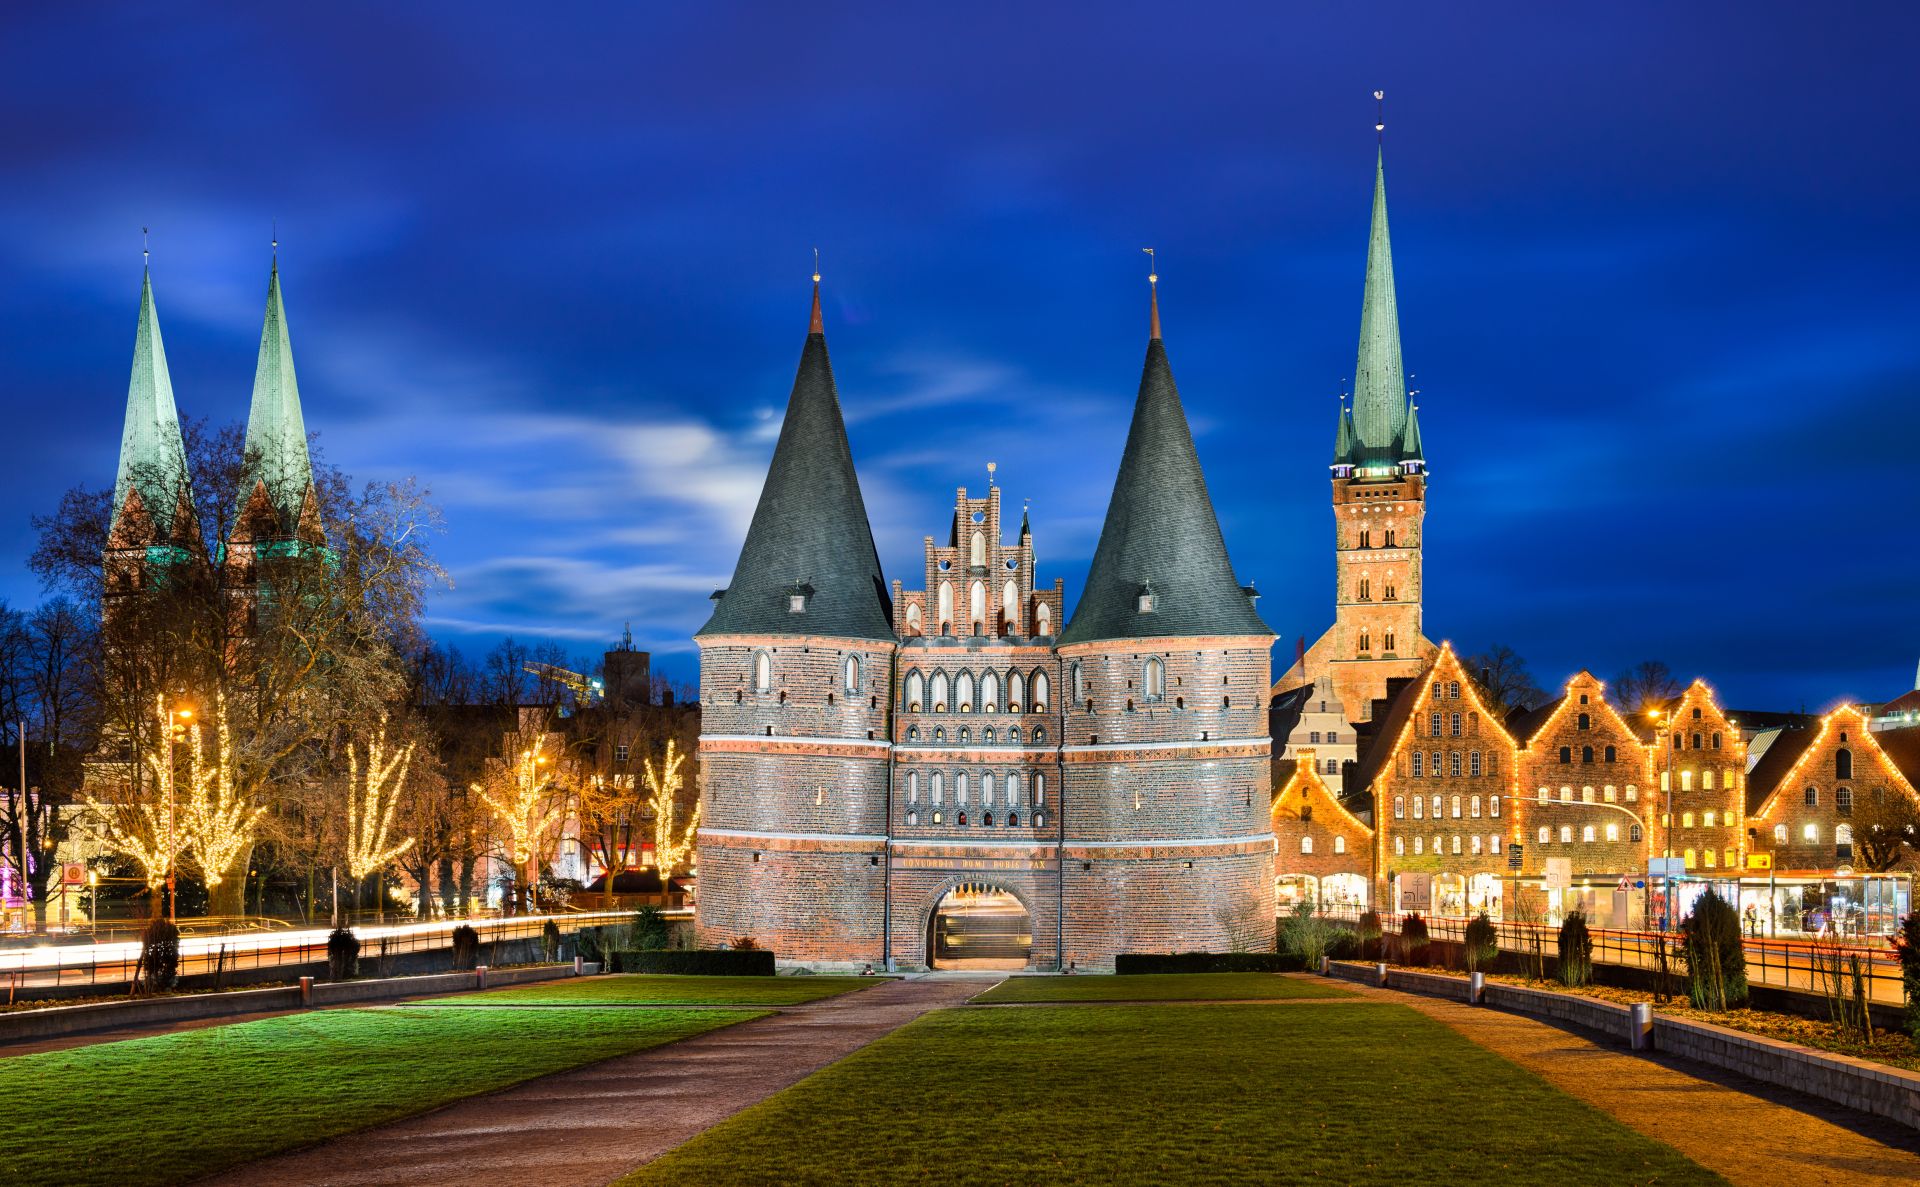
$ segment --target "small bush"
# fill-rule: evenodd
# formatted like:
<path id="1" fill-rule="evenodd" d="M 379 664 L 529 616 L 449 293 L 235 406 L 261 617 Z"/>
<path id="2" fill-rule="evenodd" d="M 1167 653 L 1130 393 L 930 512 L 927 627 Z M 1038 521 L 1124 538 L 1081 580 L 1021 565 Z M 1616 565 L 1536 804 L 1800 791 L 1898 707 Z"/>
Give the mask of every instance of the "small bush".
<path id="1" fill-rule="evenodd" d="M 1229 953 L 1190 952 L 1186 953 L 1123 953 L 1116 956 L 1115 974 L 1173 974 L 1239 972 L 1281 972 L 1302 971 L 1307 968 L 1300 956 L 1290 953 L 1242 952 Z"/>
<path id="2" fill-rule="evenodd" d="M 1689 996 L 1695 1008 L 1716 1011 L 1737 1007 L 1747 1002 L 1748 994 L 1739 915 L 1733 906 L 1709 889 L 1696 901 L 1693 911 L 1682 923 L 1681 928 L 1688 971 Z"/>
<path id="3" fill-rule="evenodd" d="M 1497 929 L 1485 911 L 1467 924 L 1464 935 L 1465 958 L 1469 972 L 1482 971 L 1491 966 L 1498 955 Z"/>
<path id="4" fill-rule="evenodd" d="M 669 947 L 670 923 L 662 909 L 656 906 L 646 906 L 637 911 L 630 928 L 631 947 L 641 950 L 657 950 Z M 747 947 L 752 947 L 750 939 Z"/>
<path id="5" fill-rule="evenodd" d="M 1381 918 L 1377 911 L 1369 910 L 1359 914 L 1356 930 L 1356 937 L 1360 947 L 1360 954 L 1363 959 L 1375 960 L 1379 959 L 1383 930 Z"/>
<path id="6" fill-rule="evenodd" d="M 333 981 L 345 981 L 358 974 L 358 961 L 361 943 L 351 930 L 340 926 L 330 933 L 327 942 L 328 964 L 328 978 Z"/>
<path id="7" fill-rule="evenodd" d="M 1920 1041 L 1920 910 L 1905 917 L 1895 939 L 1901 965 L 1906 1004 L 1905 1025 L 1908 1035 Z"/>
<path id="8" fill-rule="evenodd" d="M 729 946 L 732 950 L 741 951 L 753 951 L 758 949 L 757 941 L 749 934 L 733 938 Z"/>
<path id="9" fill-rule="evenodd" d="M 607 949 L 603 939 L 603 929 L 598 927 L 588 928 L 583 927 L 575 934 L 576 954 L 583 960 L 592 963 L 605 963 Z"/>
<path id="10" fill-rule="evenodd" d="M 1279 945 L 1281 951 L 1299 958 L 1306 969 L 1316 971 L 1332 940 L 1335 928 L 1332 922 L 1317 914 L 1313 903 L 1304 901 L 1295 905 L 1290 914 L 1283 920 L 1280 928 Z"/>
<path id="11" fill-rule="evenodd" d="M 1558 975 L 1561 982 L 1570 987 L 1584 986 L 1592 980 L 1592 959 L 1593 943 L 1584 912 L 1576 910 L 1566 916 L 1558 932 Z"/>
<path id="12" fill-rule="evenodd" d="M 455 970 L 471 970 L 477 966 L 480 942 L 477 931 L 469 925 L 463 924 L 454 929 L 451 935 L 453 966 Z"/>
<path id="13" fill-rule="evenodd" d="M 1358 959 L 1361 955 L 1361 943 L 1357 934 L 1352 930 L 1342 927 L 1336 927 L 1333 931 L 1325 955 L 1334 960 L 1349 960 Z"/>
<path id="14" fill-rule="evenodd" d="M 774 955 L 769 949 L 735 949 L 717 950 L 624 949 L 614 953 L 615 971 L 626 973 L 657 973 L 691 975 L 773 976 L 776 972 Z"/>
<path id="15" fill-rule="evenodd" d="M 179 930 L 175 924 L 163 917 L 155 917 L 143 933 L 141 951 L 136 973 L 136 988 L 146 992 L 160 992 L 172 989 L 177 979 L 179 963 Z"/>
<path id="16" fill-rule="evenodd" d="M 1409 913 L 1403 918 L 1400 936 L 1400 955 L 1403 963 L 1413 966 L 1423 966 L 1428 963 L 1430 948 L 1429 930 L 1426 921 L 1417 913 Z"/>

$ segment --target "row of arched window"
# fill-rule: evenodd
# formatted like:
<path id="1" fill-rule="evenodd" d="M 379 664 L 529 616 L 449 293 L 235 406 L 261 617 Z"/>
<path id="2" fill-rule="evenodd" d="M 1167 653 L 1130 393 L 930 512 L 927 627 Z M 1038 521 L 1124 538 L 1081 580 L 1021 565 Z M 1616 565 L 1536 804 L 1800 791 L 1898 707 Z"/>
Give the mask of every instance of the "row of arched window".
<path id="1" fill-rule="evenodd" d="M 1046 712 L 1050 694 L 1050 681 L 1045 670 L 1035 669 L 1030 675 L 1014 670 L 1004 676 L 992 670 L 984 671 L 977 679 L 971 671 L 961 671 L 950 678 L 948 672 L 936 670 L 929 678 L 913 668 L 904 681 L 903 707 L 909 712 L 932 712 L 991 713 L 1004 712 Z"/>
<path id="2" fill-rule="evenodd" d="M 1621 824 L 1616 821 L 1610 821 L 1600 826 L 1589 824 L 1581 826 L 1579 833 L 1580 843 L 1618 842 L 1621 838 Z M 1560 844 L 1575 844 L 1575 826 L 1563 824 L 1557 829 Z M 1552 844 L 1555 834 L 1554 829 L 1548 825 L 1540 825 L 1537 834 L 1538 842 L 1543 845 Z M 1628 840 L 1638 844 L 1644 838 L 1641 824 L 1633 823 L 1628 826 Z"/>
<path id="3" fill-rule="evenodd" d="M 1411 751 L 1410 755 L 1409 772 L 1412 778 L 1471 777 L 1498 775 L 1497 751 L 1482 752 L 1476 751 L 1463 752 L 1458 751 L 1442 752 Z M 1447 762 L 1443 768 L 1443 756 Z"/>
<path id="4" fill-rule="evenodd" d="M 1363 654 L 1368 653 L 1372 650 L 1372 642 L 1371 631 L 1365 627 L 1359 631 L 1357 651 Z M 1396 636 L 1394 631 L 1390 629 L 1383 632 L 1382 647 L 1383 652 L 1394 652 L 1396 648 Z"/>
<path id="5" fill-rule="evenodd" d="M 921 771 L 908 771 L 905 783 L 905 812 L 907 825 L 940 824 L 969 825 L 970 812 L 977 803 L 981 827 L 994 827 L 997 807 L 1001 812 L 1000 820 L 1008 827 L 1018 827 L 1023 807 L 1030 809 L 1032 826 L 1043 827 L 1046 821 L 1047 795 L 1046 775 L 1038 771 L 1031 776 L 1031 799 L 1027 799 L 1022 773 L 1010 770 L 1001 778 L 990 772 L 956 772 L 949 778 L 946 772 L 930 772 L 923 781 Z M 951 805 L 948 799 L 949 786 L 952 793 Z"/>
<path id="6" fill-rule="evenodd" d="M 1023 734 L 1019 726 L 1010 726 L 1005 733 L 1005 744 L 1018 745 L 1023 742 Z M 950 740 L 945 726 L 935 726 L 927 736 L 934 744 L 944 743 Z M 973 742 L 973 732 L 970 726 L 960 726 L 956 732 L 954 740 L 964 746 Z M 996 744 L 1001 740 L 994 727 L 989 726 L 982 729 L 980 741 L 984 744 Z M 1048 735 L 1044 726 L 1035 726 L 1032 731 L 1031 742 L 1036 745 L 1045 745 Z M 908 726 L 906 737 L 907 742 L 919 742 L 924 738 L 921 729 L 917 724 Z"/>
<path id="7" fill-rule="evenodd" d="M 1448 805 L 1447 798 L 1440 795 L 1416 796 L 1396 796 L 1394 800 L 1394 819 L 1407 819 L 1409 804 L 1411 805 L 1411 818 L 1417 820 L 1426 818 L 1430 803 L 1431 819 L 1441 819 Z M 1482 816 L 1483 799 L 1479 794 L 1466 797 L 1455 795 L 1450 800 L 1451 814 L 1454 819 L 1461 819 L 1463 815 L 1478 818 Z M 1492 818 L 1499 818 L 1501 813 L 1501 796 L 1494 795 L 1484 798 L 1487 815 Z"/>
<path id="8" fill-rule="evenodd" d="M 1579 748 L 1579 761 L 1587 766 L 1598 760 L 1607 763 L 1615 763 L 1618 759 L 1616 747 L 1611 744 L 1597 750 L 1590 745 Z M 1561 765 L 1571 765 L 1575 757 L 1575 750 L 1569 746 L 1559 747 L 1558 758 Z"/>
<path id="9" fill-rule="evenodd" d="M 1577 795 L 1574 787 L 1564 785 L 1559 789 L 1558 803 L 1615 803 L 1620 797 L 1619 790 L 1612 784 L 1598 790 L 1591 785 L 1580 788 Z M 1554 795 L 1550 787 L 1540 786 L 1537 792 L 1537 803 L 1548 804 L 1554 802 Z M 1626 785 L 1624 789 L 1624 802 L 1633 803 L 1638 801 L 1637 785 Z"/>
<path id="10" fill-rule="evenodd" d="M 1313 836 L 1304 833 L 1300 839 L 1300 852 L 1304 855 L 1311 855 L 1315 852 Z M 1334 835 L 1332 846 L 1332 853 L 1336 855 L 1344 855 L 1347 851 L 1346 838 L 1342 835 Z"/>
<path id="11" fill-rule="evenodd" d="M 1833 789 L 1835 811 L 1843 815 L 1851 814 L 1854 804 L 1854 797 L 1852 788 L 1841 786 Z M 1820 792 L 1816 786 L 1810 785 L 1805 788 L 1803 797 L 1805 805 L 1809 807 L 1818 807 L 1820 802 Z M 1875 786 L 1869 793 L 1876 804 L 1883 802 L 1885 797 L 1884 787 Z"/>
<path id="12" fill-rule="evenodd" d="M 1678 771 L 1679 790 L 1690 791 L 1695 788 L 1697 774 L 1699 787 L 1703 790 L 1713 790 L 1716 786 L 1716 772 L 1710 768 L 1697 772 L 1691 769 L 1685 769 Z M 1718 774 L 1718 784 L 1721 789 L 1731 790 L 1735 785 L 1735 772 L 1731 767 Z M 1671 783 L 1670 772 L 1662 770 L 1660 774 L 1660 785 L 1662 790 L 1668 790 Z"/>
<path id="13" fill-rule="evenodd" d="M 751 669 L 751 681 L 753 690 L 757 693 L 772 692 L 774 687 L 774 670 L 772 654 L 764 650 L 754 652 Z M 840 685 L 847 693 L 856 693 L 860 690 L 863 667 L 859 654 L 850 654 L 844 657 L 841 668 Z"/>
<path id="14" fill-rule="evenodd" d="M 1850 858 L 1853 841 L 1853 831 L 1851 825 L 1842 823 L 1834 827 L 1833 838 L 1837 857 Z M 1801 841 L 1807 844 L 1819 844 L 1821 839 L 1821 827 L 1819 823 L 1810 821 L 1803 824 Z M 1789 826 L 1783 822 L 1774 827 L 1773 837 L 1776 845 L 1785 845 L 1789 843 Z"/>
<path id="15" fill-rule="evenodd" d="M 1002 586 L 998 611 L 1000 635 L 1019 633 L 1021 622 L 1019 587 L 1015 581 L 1007 580 Z M 989 626 L 987 585 L 977 579 L 969 585 L 967 614 L 963 622 L 970 624 L 974 635 L 986 635 Z M 934 622 L 940 635 L 953 635 L 955 620 L 954 587 L 950 581 L 941 581 L 936 588 Z M 927 633 L 920 604 L 915 602 L 906 605 L 905 628 L 907 636 L 921 636 Z M 1036 601 L 1033 612 L 1035 636 L 1051 636 L 1051 607 L 1046 601 Z"/>
<path id="16" fill-rule="evenodd" d="M 1465 837 L 1455 833 L 1451 838 L 1451 855 L 1498 856 L 1504 852 L 1504 842 L 1500 834 L 1490 834 L 1485 839 L 1483 848 L 1482 836 L 1475 834 Z M 1412 853 L 1416 856 L 1428 854 L 1439 856 L 1448 852 L 1448 837 L 1435 835 L 1429 843 L 1425 836 L 1416 835 L 1411 838 Z M 1408 849 L 1408 838 L 1397 834 L 1394 838 L 1394 853 L 1399 856 L 1406 856 Z"/>
<path id="17" fill-rule="evenodd" d="M 1357 583 L 1357 600 L 1363 602 L 1372 600 L 1372 587 L 1370 578 L 1362 576 Z M 1384 601 L 1397 601 L 1396 588 L 1393 580 L 1390 576 L 1383 584 Z"/>
<path id="18" fill-rule="evenodd" d="M 1469 711 L 1465 713 L 1457 712 L 1447 713 L 1436 711 L 1429 714 L 1426 736 L 1432 737 L 1447 736 L 1477 736 L 1479 720 L 1478 713 Z"/>

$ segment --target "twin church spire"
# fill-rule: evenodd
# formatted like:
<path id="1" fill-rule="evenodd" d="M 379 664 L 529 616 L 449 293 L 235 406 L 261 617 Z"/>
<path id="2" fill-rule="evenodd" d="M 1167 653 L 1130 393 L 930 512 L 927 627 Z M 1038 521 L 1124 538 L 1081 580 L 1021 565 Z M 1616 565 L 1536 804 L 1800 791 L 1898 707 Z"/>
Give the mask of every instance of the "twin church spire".
<path id="1" fill-rule="evenodd" d="M 129 550 L 163 545 L 192 546 L 198 543 L 191 474 L 158 319 L 149 268 L 144 274 L 136 340 L 113 503 L 111 548 Z M 276 260 L 271 273 L 245 443 L 245 466 L 235 522 L 220 526 L 232 540 L 300 539 L 318 543 L 321 537 L 311 464 Z"/>
<path id="2" fill-rule="evenodd" d="M 1342 407 L 1336 435 L 1334 467 L 1383 465 L 1419 468 L 1424 463 L 1415 408 L 1411 402 L 1404 374 L 1384 179 L 1384 150 L 1377 155 L 1363 304 L 1351 410 Z"/>

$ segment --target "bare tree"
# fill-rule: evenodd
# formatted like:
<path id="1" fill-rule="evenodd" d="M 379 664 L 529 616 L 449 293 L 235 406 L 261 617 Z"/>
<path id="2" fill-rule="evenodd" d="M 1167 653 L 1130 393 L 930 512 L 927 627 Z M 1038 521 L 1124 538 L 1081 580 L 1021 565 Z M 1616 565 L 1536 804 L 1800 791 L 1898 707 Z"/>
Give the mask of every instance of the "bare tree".
<path id="1" fill-rule="evenodd" d="M 1511 647 L 1505 644 L 1494 644 L 1482 653 L 1467 657 L 1462 661 L 1470 677 L 1486 698 L 1506 713 L 1516 709 L 1532 709 L 1546 702 L 1548 696 L 1535 682 L 1524 659 Z"/>
<path id="2" fill-rule="evenodd" d="M 1913 799 L 1898 789 L 1875 788 L 1872 792 L 1857 792 L 1854 801 L 1852 825 L 1856 866 L 1868 872 L 1881 873 L 1895 868 L 1910 851 L 1920 852 L 1920 808 Z"/>
<path id="3" fill-rule="evenodd" d="M 1662 706 L 1679 695 L 1682 688 L 1665 663 L 1657 660 L 1646 660 L 1624 671 L 1615 678 L 1611 686 L 1614 701 L 1626 714 L 1639 713 Z"/>

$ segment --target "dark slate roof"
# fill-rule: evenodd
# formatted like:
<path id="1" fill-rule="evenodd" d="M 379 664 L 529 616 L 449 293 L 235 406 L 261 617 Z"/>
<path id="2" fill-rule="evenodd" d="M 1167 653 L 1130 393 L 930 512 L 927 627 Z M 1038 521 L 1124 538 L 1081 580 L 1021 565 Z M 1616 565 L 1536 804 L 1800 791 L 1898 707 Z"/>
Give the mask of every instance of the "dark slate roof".
<path id="1" fill-rule="evenodd" d="M 1081 597 L 1059 640 L 1062 645 L 1112 639 L 1216 635 L 1274 635 L 1254 609 L 1252 599 L 1234 576 L 1162 341 L 1150 339 L 1131 425 L 1104 525 Z M 1153 613 L 1139 613 L 1138 597 L 1148 587 L 1155 596 Z"/>
<path id="2" fill-rule="evenodd" d="M 1566 699 L 1565 693 L 1531 709 L 1517 708 L 1507 715 L 1505 727 L 1518 745 L 1527 746 L 1532 738 Z"/>
<path id="3" fill-rule="evenodd" d="M 1314 684 L 1308 683 L 1272 696 L 1269 705 L 1269 736 L 1276 739 L 1285 739 L 1299 721 L 1305 706 L 1314 693 Z"/>
<path id="4" fill-rule="evenodd" d="M 1784 727 L 1747 775 L 1747 811 L 1749 815 L 1757 814 L 1796 762 L 1812 744 L 1819 732 L 1817 724 L 1811 721 L 1801 725 Z"/>
<path id="5" fill-rule="evenodd" d="M 823 333 L 818 330 L 817 325 L 807 338 L 778 442 L 731 584 L 717 598 L 713 615 L 695 636 L 726 634 L 804 634 L 856 639 L 893 640 L 892 610 L 851 455 Z M 811 587 L 804 613 L 790 613 L 789 596 L 797 585 Z"/>
<path id="6" fill-rule="evenodd" d="M 1425 677 L 1396 677 L 1388 681 L 1388 698 L 1374 700 L 1367 732 L 1368 742 L 1348 771 L 1345 785 L 1350 799 L 1370 793 L 1373 780 L 1390 758 L 1396 740 L 1414 710 Z"/>
<path id="7" fill-rule="evenodd" d="M 1909 727 L 1871 732 L 1871 738 L 1908 780 L 1920 787 L 1920 727 Z"/>
<path id="8" fill-rule="evenodd" d="M 1298 760 L 1294 758 L 1274 759 L 1271 764 L 1272 778 L 1270 790 L 1270 801 L 1278 799 L 1281 792 L 1291 780 L 1298 766 Z"/>

